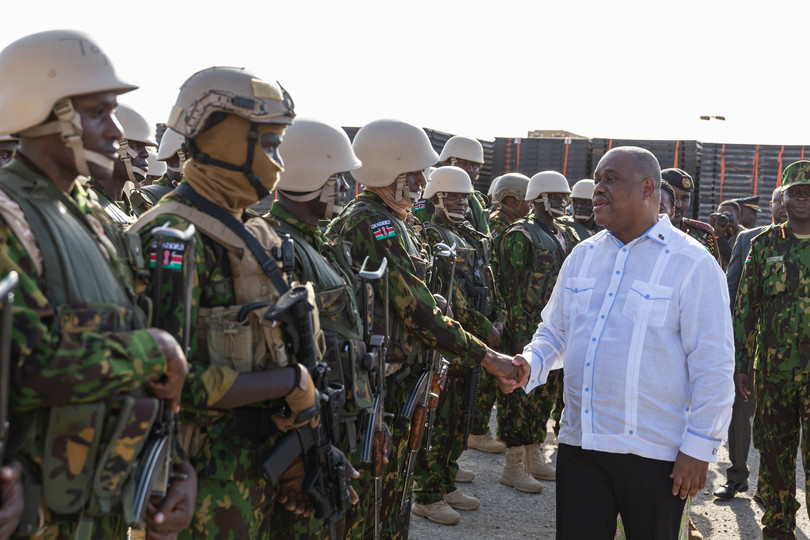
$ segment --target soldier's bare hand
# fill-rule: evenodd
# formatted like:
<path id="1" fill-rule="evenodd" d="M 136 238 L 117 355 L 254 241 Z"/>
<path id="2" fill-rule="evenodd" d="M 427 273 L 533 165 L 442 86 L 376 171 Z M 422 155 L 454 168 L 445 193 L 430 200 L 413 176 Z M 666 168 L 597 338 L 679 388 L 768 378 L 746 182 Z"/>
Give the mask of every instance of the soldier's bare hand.
<path id="1" fill-rule="evenodd" d="M 145 521 L 148 538 L 156 540 L 172 540 L 177 538 L 179 532 L 189 527 L 194 513 L 197 488 L 197 476 L 192 466 L 187 461 L 176 466 L 176 472 L 183 474 L 187 477 L 174 479 L 165 498 L 156 507 L 151 501 L 147 507 L 147 515 Z"/>
<path id="2" fill-rule="evenodd" d="M 506 379 L 511 379 L 517 382 L 519 379 L 520 373 L 518 369 L 512 362 L 512 357 L 500 353 L 488 348 L 485 356 L 481 364 L 484 369 L 497 377 L 502 377 Z"/>
<path id="3" fill-rule="evenodd" d="M 487 337 L 487 343 L 490 348 L 496 349 L 500 345 L 501 339 L 501 333 L 494 324 L 492 330 Z"/>
<path id="4" fill-rule="evenodd" d="M 306 517 L 311 517 L 313 512 L 313 507 L 307 495 L 303 490 L 302 484 L 305 474 L 305 468 L 302 458 L 298 457 L 292 464 L 283 474 L 279 480 L 279 488 L 278 501 L 285 506 L 287 510 Z"/>
<path id="5" fill-rule="evenodd" d="M 702 490 L 705 486 L 708 468 L 708 462 L 703 461 L 685 454 L 679 451 L 674 464 L 673 471 L 670 476 L 673 480 L 672 495 L 679 496 L 682 500 L 689 496 L 694 497 L 698 491 Z"/>
<path id="6" fill-rule="evenodd" d="M 169 333 L 157 328 L 148 328 L 149 332 L 155 340 L 166 358 L 166 369 L 161 380 L 149 382 L 148 387 L 155 397 L 171 400 L 172 408 L 175 413 L 180 412 L 180 400 L 183 386 L 189 370 L 185 355 L 176 340 Z"/>
<path id="7" fill-rule="evenodd" d="M 2 486 L 0 489 L 0 498 L 2 502 L 0 509 L 0 540 L 5 540 L 9 538 L 17 527 L 22 513 L 24 504 L 23 493 L 23 488 L 21 480 L 21 464 L 15 460 L 0 469 L 0 481 Z"/>
<path id="8" fill-rule="evenodd" d="M 742 373 L 738 374 L 734 374 L 734 378 L 736 394 L 739 398 L 747 403 L 751 394 L 750 385 L 750 376 L 746 373 Z"/>
<path id="9" fill-rule="evenodd" d="M 517 375 L 515 379 L 509 379 L 502 377 L 498 377 L 497 383 L 502 392 L 506 393 L 510 393 L 518 388 L 523 387 L 527 384 L 530 376 L 531 370 L 526 359 L 521 355 L 517 355 L 512 359 L 512 363 L 517 369 L 519 374 Z"/>

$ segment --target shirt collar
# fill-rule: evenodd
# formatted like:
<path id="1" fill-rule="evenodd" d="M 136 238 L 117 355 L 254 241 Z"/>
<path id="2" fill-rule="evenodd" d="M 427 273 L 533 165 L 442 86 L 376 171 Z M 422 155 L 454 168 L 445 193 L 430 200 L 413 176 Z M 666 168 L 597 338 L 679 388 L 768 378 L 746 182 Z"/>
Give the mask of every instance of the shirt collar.
<path id="1" fill-rule="evenodd" d="M 662 245 L 668 245 L 670 239 L 673 235 L 674 228 L 666 214 L 659 214 L 657 222 L 642 235 L 629 243 L 630 244 L 634 243 L 646 237 Z M 611 232 L 608 231 L 608 236 L 614 240 L 617 244 L 621 246 L 625 245 Z"/>

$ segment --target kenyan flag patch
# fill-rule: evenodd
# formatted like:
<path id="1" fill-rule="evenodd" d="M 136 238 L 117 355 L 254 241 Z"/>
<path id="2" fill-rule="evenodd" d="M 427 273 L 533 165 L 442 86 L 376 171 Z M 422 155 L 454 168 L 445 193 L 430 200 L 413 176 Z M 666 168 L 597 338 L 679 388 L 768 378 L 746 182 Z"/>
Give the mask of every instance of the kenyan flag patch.
<path id="1" fill-rule="evenodd" d="M 420 200 L 415 203 L 415 204 L 413 208 L 414 211 L 417 211 L 422 210 L 426 208 L 426 201 L 424 200 Z"/>
<path id="2" fill-rule="evenodd" d="M 392 238 L 396 236 L 396 232 L 390 221 L 388 219 L 375 223 L 371 225 L 371 230 L 376 240 L 380 241 L 387 238 Z"/>
<path id="3" fill-rule="evenodd" d="M 164 244 L 162 268 L 173 270 L 181 270 L 183 262 L 183 254 L 185 250 L 185 245 L 181 243 L 165 242 Z M 156 268 L 157 250 L 156 243 L 153 244 L 149 259 L 149 268 Z"/>

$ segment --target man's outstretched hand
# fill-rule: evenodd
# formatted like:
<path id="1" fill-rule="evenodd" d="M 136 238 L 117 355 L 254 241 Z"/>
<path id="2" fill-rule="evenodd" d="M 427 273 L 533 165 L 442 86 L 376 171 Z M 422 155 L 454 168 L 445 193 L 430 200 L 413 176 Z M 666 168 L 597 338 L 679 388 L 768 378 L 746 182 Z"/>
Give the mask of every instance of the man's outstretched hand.
<path id="1" fill-rule="evenodd" d="M 481 364 L 482 367 L 497 378 L 499 387 L 506 393 L 512 392 L 515 388 L 525 386 L 528 381 L 530 373 L 529 365 L 523 357 L 519 355 L 514 358 L 497 352 L 489 348 L 485 357 Z"/>

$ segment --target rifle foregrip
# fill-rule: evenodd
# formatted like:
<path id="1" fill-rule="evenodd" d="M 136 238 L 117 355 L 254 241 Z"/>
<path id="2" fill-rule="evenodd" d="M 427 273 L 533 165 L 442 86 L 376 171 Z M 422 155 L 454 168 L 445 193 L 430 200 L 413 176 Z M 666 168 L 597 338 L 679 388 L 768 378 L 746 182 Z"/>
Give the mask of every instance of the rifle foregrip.
<path id="1" fill-rule="evenodd" d="M 386 439 L 384 431 L 375 432 L 372 450 L 372 465 L 371 469 L 373 478 L 380 478 L 383 474 L 384 467 L 385 441 Z"/>
<path id="2" fill-rule="evenodd" d="M 419 448 L 426 423 L 426 418 L 427 408 L 422 403 L 416 406 L 414 411 L 412 423 L 408 441 L 408 449 L 413 452 Z"/>

